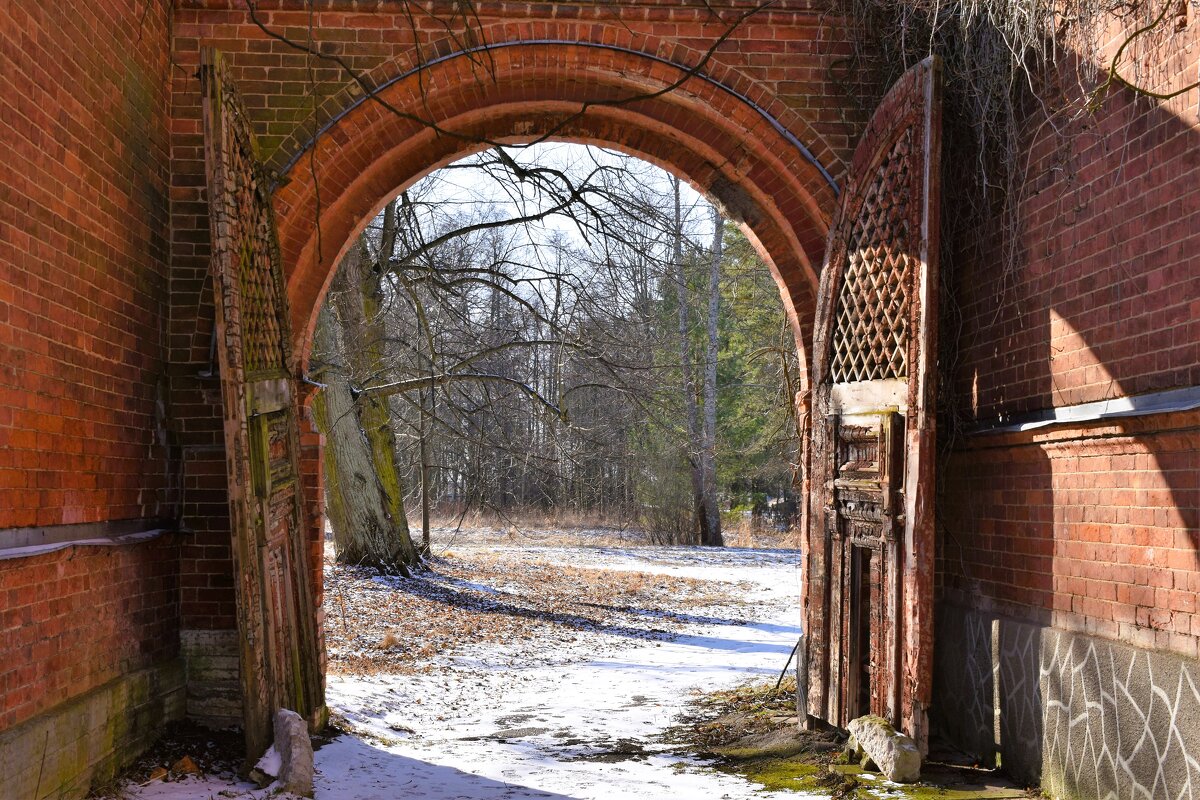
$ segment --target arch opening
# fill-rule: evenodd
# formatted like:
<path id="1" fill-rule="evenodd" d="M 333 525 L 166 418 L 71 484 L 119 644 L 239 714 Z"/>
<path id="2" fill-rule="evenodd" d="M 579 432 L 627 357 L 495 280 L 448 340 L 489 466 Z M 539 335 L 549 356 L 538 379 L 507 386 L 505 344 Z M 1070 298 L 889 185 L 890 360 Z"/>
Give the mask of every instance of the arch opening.
<path id="1" fill-rule="evenodd" d="M 579 482 L 578 458 L 559 456 L 574 447 L 596 468 L 579 497 L 611 480 L 594 505 L 616 511 L 623 524 L 643 516 L 646 492 L 638 475 L 670 473 L 716 445 L 699 445 L 693 405 L 686 428 L 664 422 L 704 391 L 703 407 L 713 409 L 713 441 L 718 415 L 716 364 L 721 364 L 722 419 L 744 402 L 754 407 L 755 421 L 727 440 L 734 453 L 749 449 L 756 425 L 775 431 L 753 468 L 736 455 L 726 458 L 729 488 L 722 496 L 762 494 L 764 499 L 743 503 L 756 523 L 770 516 L 790 533 L 797 506 L 793 483 L 799 447 L 792 400 L 800 373 L 794 335 L 774 277 L 754 242 L 688 184 L 642 159 L 588 146 L 544 144 L 532 150 L 486 152 L 439 169 L 392 200 L 347 249 L 316 329 L 309 373 L 327 389 L 316 420 L 328 439 L 345 412 L 366 416 L 375 397 L 394 397 L 388 416 L 420 443 L 420 462 L 426 464 L 425 443 L 444 435 L 483 448 L 479 419 L 489 418 L 503 402 L 514 402 L 515 430 L 552 431 L 556 444 L 541 454 L 546 436 L 534 436 L 518 450 L 542 465 L 515 469 L 517 490 L 481 504 L 499 511 L 511 499 L 521 508 L 581 510 L 587 504 L 562 486 Z M 436 502 L 481 498 L 462 466 L 480 461 L 456 444 L 436 470 L 462 474 L 436 493 Z M 410 471 L 398 482 L 426 504 L 425 471 Z M 672 484 L 671 518 L 692 515 L 681 484 Z M 411 442 L 379 446 L 410 465 L 416 461 Z M 663 440 L 643 453 L 637 431 L 644 427 Z M 359 432 L 383 427 L 363 420 L 350 427 L 358 446 Z M 514 445 L 508 442 L 486 460 L 510 459 Z M 690 542 L 683 527 L 668 539 Z"/>
<path id="2" fill-rule="evenodd" d="M 678 81 L 682 67 L 639 53 L 593 46 L 515 42 L 494 56 L 490 87 L 465 79 L 472 70 L 468 53 L 448 57 L 384 85 L 377 96 L 401 116 L 376 103 L 360 101 L 336 116 L 317 138 L 295 154 L 279 182 L 275 198 L 291 313 L 295 357 L 302 371 L 307 365 L 316 315 L 336 267 L 352 240 L 392 197 L 432 171 L 495 142 L 521 145 L 548 139 L 604 146 L 639 157 L 693 184 L 737 219 L 771 268 L 777 282 L 805 365 L 815 286 L 835 190 L 829 172 L 794 135 L 743 95 L 710 79 Z"/>
<path id="3" fill-rule="evenodd" d="M 840 164 L 816 162 L 811 152 L 831 161 L 835 150 L 808 128 L 790 123 L 791 137 L 777 120 L 744 98 L 751 91 L 729 92 L 713 81 L 687 80 L 678 86 L 681 67 L 635 54 L 571 45 L 548 47 L 533 43 L 497 52 L 488 85 L 481 87 L 466 56 L 448 58 L 380 89 L 380 98 L 409 116 L 398 116 L 376 103 L 362 102 L 340 115 L 313 141 L 293 149 L 291 166 L 279 176 L 274 200 L 292 324 L 294 371 L 307 373 L 317 315 L 336 269 L 353 241 L 390 199 L 436 169 L 496 142 L 519 145 L 545 140 L 601 145 L 643 159 L 690 183 L 733 215 L 768 265 L 780 292 L 800 359 L 797 386 L 806 388 L 817 278 L 836 192 L 828 177 L 841 171 Z M 320 446 L 306 451 L 306 474 L 319 475 Z M 620 101 L 637 96 L 638 101 L 580 106 L 601 99 Z M 313 528 L 315 550 L 319 552 L 324 530 Z M 807 142 L 809 153 L 795 145 Z"/>

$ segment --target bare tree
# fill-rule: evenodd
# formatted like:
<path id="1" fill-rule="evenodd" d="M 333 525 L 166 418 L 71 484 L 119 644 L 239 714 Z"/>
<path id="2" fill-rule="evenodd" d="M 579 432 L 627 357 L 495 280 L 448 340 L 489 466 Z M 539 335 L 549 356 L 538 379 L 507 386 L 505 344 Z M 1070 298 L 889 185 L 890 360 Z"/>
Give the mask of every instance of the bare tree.
<path id="1" fill-rule="evenodd" d="M 701 543 L 708 546 L 724 546 L 721 530 L 721 520 L 717 487 L 716 451 L 717 407 L 718 328 L 721 268 L 723 251 L 724 221 L 718 209 L 713 206 L 712 213 L 713 231 L 709 257 L 707 300 L 706 343 L 704 366 L 704 418 L 700 456 L 703 479 L 703 503 L 705 522 L 702 526 L 703 537 Z"/>
<path id="2" fill-rule="evenodd" d="M 686 452 L 690 467 L 694 513 L 698 542 L 703 543 L 709 538 L 708 527 L 711 523 L 705 500 L 706 489 L 703 433 L 700 422 L 696 388 L 693 372 L 694 357 L 692 343 L 689 301 L 684 261 L 684 228 L 679 178 L 672 176 L 673 209 L 673 275 L 676 295 L 678 328 L 679 359 L 683 398 L 686 416 Z"/>
<path id="3" fill-rule="evenodd" d="M 718 374 L 723 220 L 694 194 L 685 202 L 680 184 L 647 164 L 585 148 L 562 164 L 530 152 L 488 152 L 434 174 L 402 195 L 369 227 L 355 261 L 347 260 L 330 303 L 342 343 L 365 352 L 338 356 L 350 383 L 330 387 L 326 405 L 341 409 L 349 402 L 375 426 L 386 412 L 395 437 L 379 449 L 392 451 L 398 475 L 377 478 L 376 485 L 406 487 L 410 504 L 420 504 L 424 544 L 434 512 L 476 510 L 516 519 L 529 512 L 564 513 L 654 527 L 668 540 L 722 544 L 718 488 Z M 397 505 L 382 491 L 371 503 L 382 503 L 388 519 Z M 333 352 L 338 346 L 322 328 L 317 346 Z M 331 523 L 337 532 L 334 485 L 331 481 Z"/>

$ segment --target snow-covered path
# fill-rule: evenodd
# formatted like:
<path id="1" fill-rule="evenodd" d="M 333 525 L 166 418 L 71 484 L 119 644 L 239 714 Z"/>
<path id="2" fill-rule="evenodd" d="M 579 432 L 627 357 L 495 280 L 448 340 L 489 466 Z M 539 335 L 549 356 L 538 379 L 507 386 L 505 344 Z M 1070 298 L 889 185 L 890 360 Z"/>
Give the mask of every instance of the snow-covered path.
<path id="1" fill-rule="evenodd" d="M 659 738 L 674 722 L 696 690 L 710 690 L 777 676 L 799 634 L 797 553 L 730 549 L 510 547 L 492 545 L 488 549 L 505 560 L 536 559 L 541 569 L 584 568 L 677 576 L 725 586 L 739 601 L 733 606 L 695 606 L 682 597 L 668 609 L 675 635 L 662 637 L 664 609 L 620 607 L 620 624 L 579 631 L 570 639 L 482 643 L 436 658 L 437 669 L 421 674 L 330 675 L 328 703 L 354 730 L 317 750 L 317 799 L 362 800 L 401 798 L 718 798 L 783 797 L 676 753 Z M 258 796 L 259 792 L 211 779 L 149 786 L 132 795 L 139 798 Z"/>

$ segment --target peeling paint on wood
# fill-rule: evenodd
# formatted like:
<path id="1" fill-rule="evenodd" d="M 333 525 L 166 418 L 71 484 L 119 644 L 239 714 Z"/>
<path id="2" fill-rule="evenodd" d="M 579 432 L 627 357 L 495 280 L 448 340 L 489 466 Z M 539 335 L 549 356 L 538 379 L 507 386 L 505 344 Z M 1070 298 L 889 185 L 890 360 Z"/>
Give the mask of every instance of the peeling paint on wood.
<path id="1" fill-rule="evenodd" d="M 218 351 L 221 376 L 240 651 L 242 702 L 248 760 L 255 761 L 271 743 L 274 711 L 289 707 L 312 719 L 324 706 L 314 603 L 307 562 L 297 460 L 299 450 L 295 380 L 288 370 L 290 343 L 289 318 L 271 202 L 248 118 L 219 53 L 207 48 L 202 55 L 203 113 Z"/>
<path id="2" fill-rule="evenodd" d="M 812 466 L 807 569 L 808 714 L 841 727 L 863 714 L 876 714 L 891 721 L 926 749 L 933 641 L 934 425 L 940 126 L 939 64 L 933 57 L 911 69 L 882 101 L 857 149 L 831 232 L 819 295 L 814 340 L 813 420 L 809 448 Z"/>

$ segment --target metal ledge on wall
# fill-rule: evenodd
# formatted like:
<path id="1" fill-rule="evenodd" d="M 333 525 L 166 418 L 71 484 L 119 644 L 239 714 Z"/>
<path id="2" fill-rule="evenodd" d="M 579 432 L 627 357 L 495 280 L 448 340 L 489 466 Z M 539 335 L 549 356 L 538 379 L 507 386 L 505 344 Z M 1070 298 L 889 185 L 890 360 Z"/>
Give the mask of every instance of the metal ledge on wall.
<path id="1" fill-rule="evenodd" d="M 149 540 L 174 531 L 176 527 L 164 520 L 150 519 L 137 519 L 49 526 L 0 529 L 0 560 L 40 555 L 74 546 L 120 546 Z"/>
<path id="2" fill-rule="evenodd" d="M 1026 431 L 1050 426 L 1075 424 L 1106 420 L 1194 410 L 1200 409 L 1200 385 L 1176 389 L 1042 410 L 971 430 L 971 435 L 982 435 Z"/>

